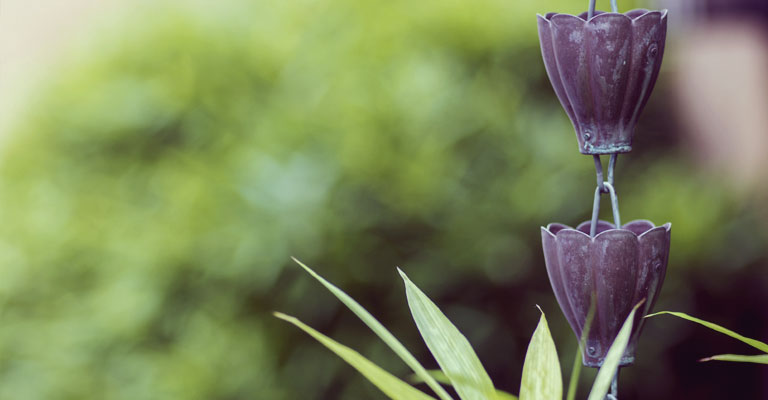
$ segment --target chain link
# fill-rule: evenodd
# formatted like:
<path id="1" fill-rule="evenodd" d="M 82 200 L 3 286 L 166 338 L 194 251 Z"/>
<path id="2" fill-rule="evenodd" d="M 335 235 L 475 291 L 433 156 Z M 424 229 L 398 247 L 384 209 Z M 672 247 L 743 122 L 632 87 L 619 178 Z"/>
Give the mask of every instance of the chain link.
<path id="1" fill-rule="evenodd" d="M 615 227 L 618 229 L 622 227 L 621 222 L 617 195 L 614 186 L 614 172 L 618 155 L 614 153 L 611 157 L 609 162 L 608 181 L 603 181 L 603 174 L 602 163 L 599 155 L 594 155 L 594 158 L 598 185 L 595 191 L 592 218 L 590 228 L 590 236 L 594 237 L 597 233 L 597 226 L 599 218 L 601 195 L 604 193 L 609 193 L 611 200 L 611 204 Z"/>

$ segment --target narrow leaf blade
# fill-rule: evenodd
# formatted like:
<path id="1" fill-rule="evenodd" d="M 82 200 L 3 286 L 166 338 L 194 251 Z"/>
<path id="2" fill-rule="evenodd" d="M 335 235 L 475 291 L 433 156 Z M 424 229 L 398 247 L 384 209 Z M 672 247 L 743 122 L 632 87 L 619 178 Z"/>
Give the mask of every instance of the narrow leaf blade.
<path id="1" fill-rule="evenodd" d="M 499 390 L 496 391 L 497 396 L 497 400 L 518 400 L 518 397 L 515 396 L 507 392 Z"/>
<path id="2" fill-rule="evenodd" d="M 439 309 L 420 289 L 413 284 L 403 271 L 398 269 L 405 283 L 406 292 L 409 306 L 415 322 L 425 342 L 443 371 L 448 377 L 459 396 L 463 400 L 496 400 L 496 393 L 491 380 L 465 336 L 457 329 Z"/>
<path id="3" fill-rule="evenodd" d="M 582 365 L 581 347 L 577 346 L 576 350 L 576 354 L 574 358 L 574 363 L 572 369 L 570 378 L 569 385 L 566 397 L 567 400 L 575 400 L 575 398 L 578 387 Z"/>
<path id="4" fill-rule="evenodd" d="M 533 334 L 527 351 L 523 368 L 520 395 L 520 400 L 539 400 L 562 399 L 563 387 L 561 368 L 554 343 L 546 321 L 545 315 L 542 311 L 539 323 Z"/>
<path id="5" fill-rule="evenodd" d="M 275 316 L 296 326 L 317 340 L 361 373 L 391 399 L 396 400 L 434 400 L 433 398 L 416 389 L 376 365 L 355 351 L 335 341 L 310 327 L 293 317 L 280 313 L 274 313 Z"/>
<path id="6" fill-rule="evenodd" d="M 436 381 L 442 384 L 451 385 L 450 379 L 446 376 L 444 372 L 440 370 L 426 370 L 432 376 L 433 376 Z M 518 400 L 518 397 L 512 394 L 502 390 L 496 390 L 497 400 Z M 414 383 L 423 383 L 423 381 L 420 377 L 416 375 L 411 375 L 410 380 Z"/>
<path id="7" fill-rule="evenodd" d="M 697 323 L 718 332 L 722 333 L 749 345 L 765 353 L 768 353 L 768 344 L 754 339 L 748 338 L 721 326 L 716 324 L 693 317 L 684 313 L 678 312 L 662 311 L 646 316 L 645 318 L 666 314 L 671 315 Z"/>
<path id="8" fill-rule="evenodd" d="M 437 382 L 405 347 L 401 342 L 397 339 L 374 317 L 363 307 L 351 297 L 339 288 L 328 281 L 297 259 L 292 259 L 313 277 L 322 284 L 365 323 L 374 333 L 398 355 L 421 379 L 425 383 L 443 400 L 453 400 L 449 394 Z"/>
<path id="9" fill-rule="evenodd" d="M 427 370 L 427 373 L 430 375 L 438 382 L 445 385 L 451 385 L 450 379 L 448 378 L 442 370 Z M 414 383 L 424 383 L 423 379 L 419 376 L 414 374 L 415 375 L 411 375 L 410 380 Z"/>
<path id="10" fill-rule="evenodd" d="M 768 364 L 768 354 L 758 355 L 743 355 L 725 354 L 712 356 L 701 360 L 699 360 L 703 362 L 710 361 L 719 361 L 740 362 L 749 363 Z"/>
<path id="11" fill-rule="evenodd" d="M 606 356 L 602 366 L 599 370 L 591 391 L 588 400 L 603 400 L 606 396 L 611 385 L 612 381 L 618 370 L 619 364 L 628 344 L 631 335 L 634 317 L 639 306 L 643 304 L 644 300 L 635 306 L 628 316 L 609 350 Z"/>

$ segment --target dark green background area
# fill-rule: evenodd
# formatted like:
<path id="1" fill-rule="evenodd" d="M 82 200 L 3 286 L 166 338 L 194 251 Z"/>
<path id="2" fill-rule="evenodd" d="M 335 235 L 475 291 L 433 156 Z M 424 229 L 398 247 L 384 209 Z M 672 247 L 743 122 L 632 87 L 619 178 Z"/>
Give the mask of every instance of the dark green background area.
<path id="1" fill-rule="evenodd" d="M 382 399 L 376 389 L 319 344 L 270 314 L 276 310 L 292 314 L 404 378 L 409 371 L 361 322 L 289 259 L 294 255 L 355 297 L 405 343 L 427 367 L 435 367 L 412 322 L 395 265 L 403 268 L 467 335 L 499 388 L 517 393 L 526 345 L 539 317 L 536 303 L 546 311 L 566 372 L 570 367 L 576 344 L 548 285 L 540 245 L 540 226 L 557 221 L 576 225 L 590 216 L 595 181 L 592 160 L 578 153 L 572 128 L 549 85 L 539 53 L 535 12 L 581 12 L 573 1 L 526 2 L 505 0 L 427 1 L 294 0 L 262 2 L 229 0 L 146 7 L 129 15 L 83 53 L 62 64 L 4 145 L 0 170 L 0 399 Z M 624 220 L 641 219 L 673 223 L 669 272 L 657 308 L 684 311 L 719 323 L 752 337 L 766 336 L 766 228 L 757 221 L 760 208 L 696 168 L 679 142 L 664 73 L 640 124 L 633 154 L 619 159 L 617 182 Z M 636 365 L 622 373 L 622 399 L 722 398 L 760 398 L 762 368 L 751 366 L 695 362 L 706 355 L 750 350 L 683 322 L 662 316 L 647 322 Z M 595 372 L 587 371 L 582 381 L 585 394 Z M 685 63 L 668 52 L 667 67 Z"/>

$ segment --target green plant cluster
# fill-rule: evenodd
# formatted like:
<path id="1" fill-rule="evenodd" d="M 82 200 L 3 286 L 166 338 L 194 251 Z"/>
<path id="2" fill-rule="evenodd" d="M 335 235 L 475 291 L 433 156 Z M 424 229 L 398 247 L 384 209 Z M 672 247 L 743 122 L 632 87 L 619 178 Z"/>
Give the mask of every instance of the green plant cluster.
<path id="1" fill-rule="evenodd" d="M 453 400 L 451 396 L 440 384 L 452 387 L 461 400 L 518 400 L 516 396 L 496 389 L 469 341 L 429 297 L 418 288 L 402 270 L 398 269 L 404 283 L 411 314 L 425 343 L 440 366 L 441 370 L 427 371 L 405 347 L 372 315 L 354 299 L 301 262 L 293 259 L 333 294 L 362 321 L 406 364 L 412 369 L 416 383 L 424 383 L 442 400 Z M 556 347 L 543 312 L 528 346 L 522 373 L 519 400 L 554 400 L 563 398 L 562 373 Z M 313 329 L 294 317 L 276 311 L 275 316 L 298 327 L 322 344 L 354 368 L 392 400 L 429 400 L 434 398 L 392 375 L 354 350 Z M 598 372 L 587 400 L 616 399 L 616 384 L 619 365 L 630 339 L 636 311 L 646 300 L 642 300 L 630 312 L 613 342 Z M 768 344 L 741 335 L 721 326 L 682 313 L 662 311 L 645 317 L 668 314 L 692 321 L 741 341 L 765 353 L 751 356 L 728 354 L 716 355 L 700 361 L 723 361 L 768 364 Z M 575 400 L 581 366 L 581 351 L 577 351 L 567 395 L 568 400 Z M 580 347 L 584 344 L 584 333 Z M 612 394 L 607 398 L 610 389 Z"/>
<path id="2" fill-rule="evenodd" d="M 352 311 L 414 371 L 417 382 L 426 383 L 441 400 L 453 400 L 438 382 L 452 387 L 461 400 L 518 400 L 516 396 L 496 389 L 469 341 L 429 298 L 412 282 L 402 270 L 398 270 L 404 282 L 411 313 L 425 343 L 440 366 L 440 371 L 427 371 L 397 339 L 362 306 L 343 291 L 323 278 L 304 264 L 296 260 L 298 264 L 321 283 Z M 551 334 L 543 311 L 539 323 L 531 338 L 526 354 L 521 381 L 520 400 L 554 400 L 563 398 L 562 373 L 555 344 Z M 274 315 L 296 326 L 317 340 L 361 373 L 392 400 L 425 400 L 434 399 L 394 376 L 351 349 L 308 326 L 296 318 L 280 313 Z M 636 311 L 642 302 L 630 312 L 606 356 L 589 394 L 588 400 L 604 400 L 619 369 L 619 364 L 628 344 Z M 572 382 L 578 381 L 581 357 L 581 353 L 577 351 L 575 367 L 571 374 Z M 576 385 L 570 384 L 567 400 L 574 400 Z"/>
<path id="3" fill-rule="evenodd" d="M 570 1 L 516 2 L 506 0 L 361 2 L 357 0 L 225 1 L 145 2 L 99 32 L 63 63 L 51 67 L 51 78 L 2 144 L 0 178 L 0 399 L 296 399 L 313 392 L 319 398 L 365 398 L 376 392 L 349 377 L 348 371 L 312 342 L 269 317 L 275 308 L 312 316 L 308 323 L 329 334 L 347 322 L 336 305 L 286 267 L 293 254 L 324 268 L 334 280 L 377 310 L 400 309 L 401 296 L 389 287 L 394 266 L 403 264 L 453 316 L 475 328 L 465 333 L 481 344 L 505 339 L 510 317 L 538 302 L 550 311 L 557 308 L 549 290 L 525 289 L 527 282 L 544 277 L 537 227 L 552 221 L 579 222 L 592 201 L 591 161 L 578 154 L 571 126 L 552 94 L 540 60 L 534 15 L 549 10 L 576 12 L 584 6 Z M 678 148 L 633 160 L 634 173 L 620 168 L 617 179 L 625 217 L 675 221 L 674 247 L 666 293 L 685 298 L 687 288 L 673 275 L 689 268 L 708 268 L 722 260 L 726 248 L 739 255 L 735 268 L 759 255 L 760 237 L 733 235 L 751 222 L 751 211 L 733 207 L 739 202 L 713 179 L 694 173 Z M 341 329 L 367 357 L 385 353 L 355 325 Z M 493 311 L 492 292 L 522 298 L 501 312 Z M 641 126 L 638 149 L 654 149 L 651 132 Z M 564 322 L 552 314 L 554 336 L 570 337 Z M 408 324 L 396 315 L 382 313 L 394 331 Z M 523 348 L 502 358 L 516 358 L 522 366 Z M 477 294 L 472 303 L 458 298 L 460 293 Z"/>

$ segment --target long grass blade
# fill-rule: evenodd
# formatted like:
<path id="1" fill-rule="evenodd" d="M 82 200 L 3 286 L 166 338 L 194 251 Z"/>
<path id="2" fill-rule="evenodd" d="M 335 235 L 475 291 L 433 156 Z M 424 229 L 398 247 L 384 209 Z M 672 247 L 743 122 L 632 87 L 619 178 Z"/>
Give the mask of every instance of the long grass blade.
<path id="1" fill-rule="evenodd" d="M 628 316 L 609 350 L 606 356 L 602 366 L 599 370 L 596 378 L 588 398 L 588 400 L 604 400 L 608 392 L 614 377 L 618 371 L 620 362 L 628 344 L 631 335 L 634 317 L 639 306 L 643 304 L 645 299 L 635 306 Z"/>
<path id="2" fill-rule="evenodd" d="M 698 361 L 704 362 L 709 361 L 721 361 L 738 362 L 753 363 L 764 364 L 768 364 L 768 354 L 758 355 L 743 355 L 725 354 L 712 356 Z"/>
<path id="3" fill-rule="evenodd" d="M 275 316 L 296 326 L 317 340 L 357 370 L 391 399 L 396 400 L 433 400 L 435 399 L 425 394 L 379 367 L 355 351 L 339 343 L 317 331 L 303 323 L 294 317 L 275 312 Z"/>
<path id="4" fill-rule="evenodd" d="M 463 400 L 495 400 L 497 396 L 491 380 L 465 336 L 456 328 L 440 310 L 416 285 L 411 282 L 404 272 L 398 269 L 404 281 L 409 305 L 414 320 L 425 342 L 443 371 L 448 377 L 459 396 Z"/>
<path id="5" fill-rule="evenodd" d="M 679 312 L 661 311 L 644 317 L 647 318 L 665 314 L 671 315 L 694 322 L 731 337 L 749 345 L 765 353 L 768 353 L 768 344 L 757 340 L 745 337 L 735 332 L 716 324 L 693 317 L 684 313 Z"/>
<path id="6" fill-rule="evenodd" d="M 292 259 L 313 277 L 322 284 L 334 295 L 354 313 L 388 346 L 420 377 L 422 382 L 426 383 L 442 400 L 453 400 L 451 396 L 445 391 L 407 349 L 374 317 L 363 307 L 351 297 L 343 291 L 328 281 L 297 259 Z"/>
<path id="7" fill-rule="evenodd" d="M 576 353 L 573 364 L 567 393 L 566 398 L 568 400 L 574 400 L 577 392 L 581 369 L 582 367 L 582 362 L 581 347 L 577 345 Z"/>

